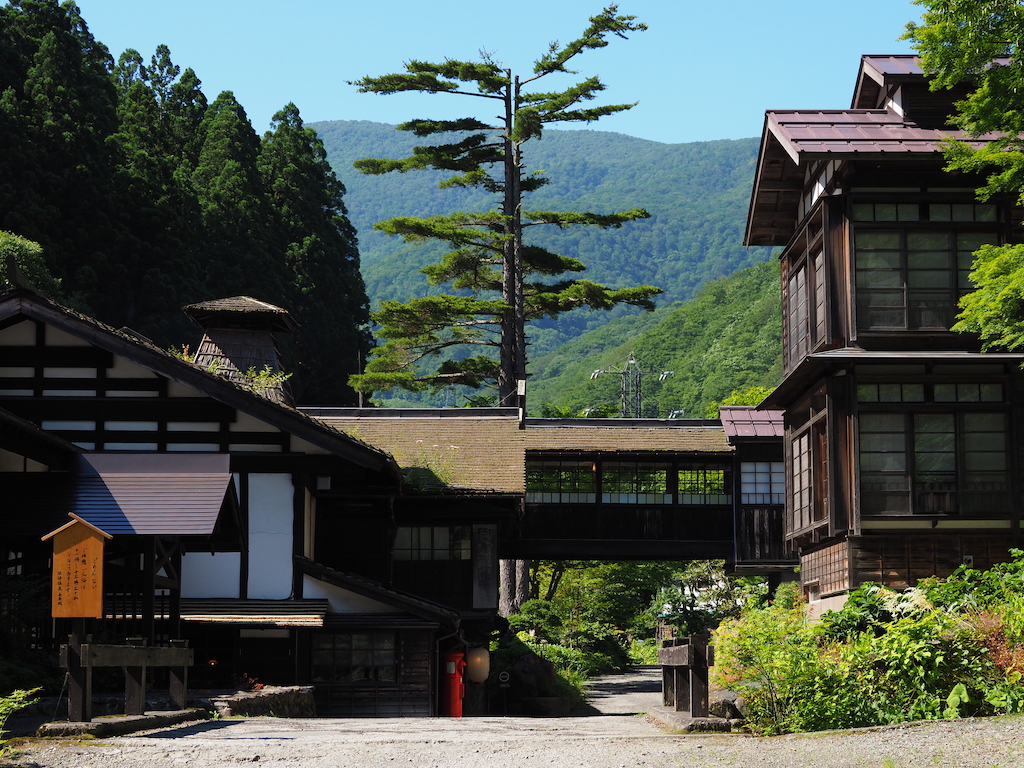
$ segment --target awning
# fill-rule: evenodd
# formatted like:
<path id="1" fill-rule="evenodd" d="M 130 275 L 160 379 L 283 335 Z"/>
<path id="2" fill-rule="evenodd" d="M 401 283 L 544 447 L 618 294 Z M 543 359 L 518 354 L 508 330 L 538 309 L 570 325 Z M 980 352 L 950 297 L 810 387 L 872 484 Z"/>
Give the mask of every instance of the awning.
<path id="1" fill-rule="evenodd" d="M 198 623 L 237 624 L 283 627 L 322 627 L 330 604 L 327 599 L 290 600 L 219 599 L 182 599 L 180 614 L 183 621 Z"/>
<path id="2" fill-rule="evenodd" d="M 230 457 L 226 454 L 83 454 L 78 460 L 72 511 L 93 525 L 112 535 L 206 536 L 212 534 L 224 505 L 237 505 L 229 467 Z"/>

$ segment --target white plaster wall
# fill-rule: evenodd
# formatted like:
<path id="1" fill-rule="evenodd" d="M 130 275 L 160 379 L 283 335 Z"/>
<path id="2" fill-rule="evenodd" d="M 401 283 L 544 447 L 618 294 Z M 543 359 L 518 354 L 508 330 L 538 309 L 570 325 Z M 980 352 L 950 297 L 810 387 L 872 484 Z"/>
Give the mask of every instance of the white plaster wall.
<path id="1" fill-rule="evenodd" d="M 249 474 L 248 502 L 249 540 L 248 599 L 285 599 L 291 596 L 293 557 L 293 497 L 294 491 L 291 474 L 277 473 L 257 474 Z"/>
<path id="2" fill-rule="evenodd" d="M 193 552 L 182 555 L 182 598 L 239 598 L 241 554 L 236 552 L 223 552 L 214 554 L 207 552 Z"/>
<path id="3" fill-rule="evenodd" d="M 331 613 L 394 613 L 396 608 L 324 582 L 304 574 L 303 581 L 303 598 L 308 599 L 328 599 Z"/>

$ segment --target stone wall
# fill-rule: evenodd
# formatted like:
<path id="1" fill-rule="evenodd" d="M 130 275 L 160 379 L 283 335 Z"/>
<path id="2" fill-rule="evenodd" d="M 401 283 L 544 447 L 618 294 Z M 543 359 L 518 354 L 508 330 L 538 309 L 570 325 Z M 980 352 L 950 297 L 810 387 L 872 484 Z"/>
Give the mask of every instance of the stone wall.
<path id="1" fill-rule="evenodd" d="M 315 709 L 312 686 L 267 686 L 259 690 L 211 697 L 210 701 L 217 715 L 221 717 L 244 716 L 271 716 L 289 718 L 315 717 Z"/>

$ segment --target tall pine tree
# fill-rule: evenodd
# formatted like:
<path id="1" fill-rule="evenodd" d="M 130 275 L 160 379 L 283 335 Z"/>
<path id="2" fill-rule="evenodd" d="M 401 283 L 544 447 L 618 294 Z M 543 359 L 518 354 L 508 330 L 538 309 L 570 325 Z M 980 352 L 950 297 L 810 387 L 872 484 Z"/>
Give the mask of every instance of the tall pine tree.
<path id="1" fill-rule="evenodd" d="M 500 114 L 489 123 L 472 117 L 451 121 L 419 119 L 398 126 L 421 137 L 432 137 L 441 143 L 416 147 L 412 156 L 403 160 L 367 159 L 355 163 L 362 172 L 374 174 L 432 168 L 454 173 L 439 186 L 477 188 L 500 195 L 499 204 L 493 210 L 424 218 L 400 217 L 377 223 L 376 228 L 409 241 L 439 240 L 452 249 L 440 262 L 423 269 L 432 285 L 446 284 L 469 294 L 432 296 L 403 303 L 386 301 L 374 318 L 382 326 L 378 334 L 386 340 L 361 376 L 352 377 L 354 386 L 366 392 L 400 387 L 415 391 L 452 384 L 475 386 L 495 379 L 500 405 L 513 405 L 518 383 L 526 378 L 526 322 L 584 307 L 606 309 L 622 303 L 653 309 L 650 298 L 662 291 L 652 286 L 612 289 L 589 280 L 565 278 L 564 274 L 584 271 L 583 262 L 524 242 L 524 230 L 540 226 L 570 227 L 579 226 L 617 227 L 648 215 L 642 208 L 616 213 L 541 211 L 524 209 L 524 196 L 547 182 L 543 175 L 526 173 L 524 144 L 541 136 L 545 125 L 563 122 L 592 122 L 604 116 L 632 108 L 632 104 L 584 106 L 605 88 L 597 77 L 586 78 L 558 92 L 529 91 L 524 88 L 552 74 L 576 74 L 567 65 L 582 52 L 607 46 L 607 38 L 646 29 L 612 5 L 593 18 L 581 37 L 564 46 L 555 43 L 535 62 L 532 75 L 522 79 L 484 53 L 480 61 L 408 62 L 403 73 L 364 78 L 354 83 L 361 91 L 387 95 L 406 91 L 471 96 L 491 101 Z M 486 353 L 445 360 L 435 372 L 422 373 L 421 360 L 466 347 L 497 349 L 496 357 Z"/>

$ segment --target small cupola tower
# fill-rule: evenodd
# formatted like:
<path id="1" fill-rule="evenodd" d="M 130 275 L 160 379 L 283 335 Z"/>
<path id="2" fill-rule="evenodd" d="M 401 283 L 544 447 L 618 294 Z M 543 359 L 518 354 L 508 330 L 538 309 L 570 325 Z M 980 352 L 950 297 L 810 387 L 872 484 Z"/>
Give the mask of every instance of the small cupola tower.
<path id="1" fill-rule="evenodd" d="M 299 327 L 286 310 L 246 295 L 197 303 L 183 307 L 185 314 L 203 329 L 204 334 L 193 361 L 198 366 L 209 370 L 266 398 L 285 405 L 293 405 L 293 399 L 281 362 L 281 358 L 274 332 L 293 332 Z"/>

